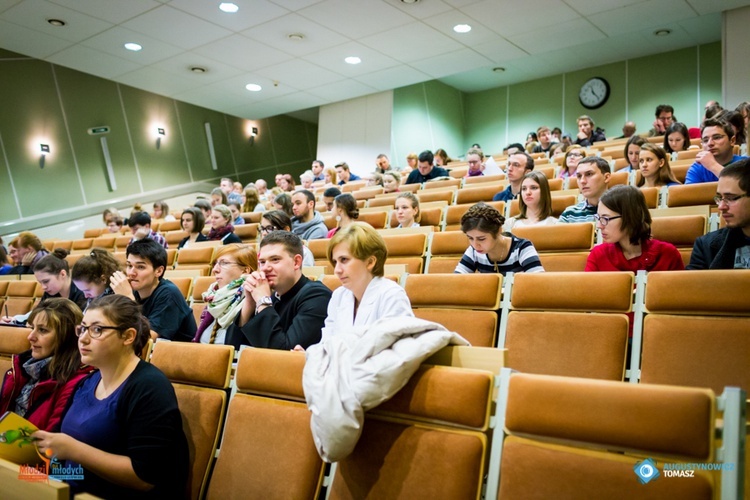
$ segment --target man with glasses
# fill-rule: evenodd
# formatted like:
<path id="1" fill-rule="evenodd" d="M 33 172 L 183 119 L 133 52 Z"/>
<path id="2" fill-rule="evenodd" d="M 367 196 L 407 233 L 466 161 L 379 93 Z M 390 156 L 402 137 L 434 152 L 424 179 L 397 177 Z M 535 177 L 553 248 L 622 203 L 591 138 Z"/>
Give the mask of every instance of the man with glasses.
<path id="1" fill-rule="evenodd" d="M 648 136 L 650 137 L 663 136 L 667 130 L 676 120 L 674 116 L 674 109 L 671 105 L 665 104 L 661 104 L 656 107 L 655 116 L 655 120 L 653 123 L 653 128 L 649 131 Z"/>
<path id="2" fill-rule="evenodd" d="M 246 298 L 238 318 L 227 333 L 228 338 L 242 338 L 242 343 L 256 347 L 289 350 L 299 346 L 305 348 L 319 342 L 332 292 L 320 282 L 310 280 L 302 274 L 302 259 L 303 247 L 301 239 L 295 234 L 285 231 L 272 231 L 261 240 L 258 261 L 258 270 L 246 275 L 243 287 Z"/>
<path id="3" fill-rule="evenodd" d="M 534 170 L 534 160 L 531 156 L 524 152 L 519 152 L 510 156 L 507 161 L 506 170 L 506 174 L 510 184 L 502 191 L 498 193 L 493 197 L 493 201 L 502 201 L 509 202 L 518 197 L 520 193 L 522 182 L 525 174 Z"/>
<path id="4" fill-rule="evenodd" d="M 695 242 L 690 262 L 686 269 L 750 269 L 750 199 L 748 195 L 750 188 L 750 159 L 744 159 L 722 169 L 719 175 L 716 200 L 718 209 L 724 219 L 726 227 L 699 237 Z"/>
<path id="5" fill-rule="evenodd" d="M 701 130 L 701 137 L 703 150 L 696 155 L 695 163 L 690 167 L 686 175 L 685 184 L 716 182 L 720 173 L 725 166 L 745 158 L 732 153 L 735 142 L 734 130 L 728 122 L 712 118 L 704 121 Z"/>
<path id="6" fill-rule="evenodd" d="M 608 188 L 611 171 L 609 163 L 600 157 L 589 156 L 581 160 L 578 165 L 575 173 L 580 191 L 584 198 L 582 202 L 566 208 L 562 213 L 558 222 L 565 223 L 594 222 L 597 213 L 599 200 Z"/>
<path id="7" fill-rule="evenodd" d="M 171 281 L 163 278 L 167 263 L 167 251 L 155 241 L 145 238 L 129 244 L 126 250 L 126 272 L 116 271 L 110 279 L 110 286 L 115 293 L 126 296 L 141 305 L 143 315 L 149 320 L 152 338 L 160 337 L 175 341 L 192 341 L 197 329 L 193 314 L 182 293 Z"/>

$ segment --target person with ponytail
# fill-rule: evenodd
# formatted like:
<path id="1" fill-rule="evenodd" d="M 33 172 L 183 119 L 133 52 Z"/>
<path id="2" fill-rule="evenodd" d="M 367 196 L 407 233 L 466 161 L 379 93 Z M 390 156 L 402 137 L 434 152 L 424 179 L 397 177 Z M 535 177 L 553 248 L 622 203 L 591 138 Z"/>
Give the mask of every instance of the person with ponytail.
<path id="1" fill-rule="evenodd" d="M 32 434 L 40 453 L 65 463 L 66 467 L 83 467 L 83 480 L 68 480 L 75 494 L 82 491 L 104 498 L 184 498 L 189 468 L 189 451 L 173 386 L 162 372 L 153 365 L 141 360 L 139 356 L 150 337 L 150 326 L 136 302 L 122 295 L 110 295 L 93 300 L 76 330 L 82 362 L 99 369 L 81 383 L 65 416 L 59 433 L 39 431 Z"/>
<path id="2" fill-rule="evenodd" d="M 332 238 L 338 231 L 347 227 L 359 217 L 359 211 L 356 199 L 349 193 L 344 193 L 335 197 L 332 212 L 335 216 L 337 221 L 337 227 L 336 227 L 327 232 L 327 238 Z"/>
<path id="3" fill-rule="evenodd" d="M 75 388 L 82 379 L 95 369 L 89 366 L 82 365 L 75 332 L 76 326 L 81 322 L 82 314 L 77 305 L 65 298 L 50 298 L 32 310 L 29 320 L 32 329 L 28 336 L 31 349 L 12 357 L 12 369 L 5 374 L 0 391 L 0 415 L 9 410 L 25 418 L 42 430 L 55 431 L 59 430 L 63 414 L 72 398 Z"/>
<path id="4" fill-rule="evenodd" d="M 485 203 L 480 202 L 470 207 L 461 219 L 461 229 L 468 237 L 470 244 L 453 272 L 463 274 L 478 273 L 499 273 L 503 275 L 509 272 L 544 272 L 543 268 L 536 250 L 532 242 L 515 236 L 509 233 L 501 233 L 501 229 L 505 223 L 505 219 L 499 211 Z"/>
<path id="5" fill-rule="evenodd" d="M 122 270 L 119 262 L 107 251 L 101 248 L 93 248 L 90 253 L 77 261 L 72 268 L 71 277 L 75 286 L 82 292 L 87 300 L 86 307 L 95 299 L 102 296 L 114 294 L 114 292 L 109 285 L 111 276 L 116 272 Z"/>

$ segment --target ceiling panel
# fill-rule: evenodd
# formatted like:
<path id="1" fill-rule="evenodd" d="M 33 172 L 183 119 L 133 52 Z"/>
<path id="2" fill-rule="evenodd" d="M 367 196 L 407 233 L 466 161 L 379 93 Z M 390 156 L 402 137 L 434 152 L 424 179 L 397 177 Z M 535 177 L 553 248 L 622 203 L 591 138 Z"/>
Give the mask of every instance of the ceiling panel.
<path id="1" fill-rule="evenodd" d="M 431 27 L 421 23 L 414 22 L 408 25 L 386 31 L 377 35 L 361 38 L 359 42 L 392 57 L 398 61 L 409 62 L 426 58 L 457 50 L 464 47 L 462 45 Z"/>
<path id="2" fill-rule="evenodd" d="M 75 42 L 83 40 L 112 26 L 112 24 L 44 0 L 27 0 L 6 10 L 0 14 L 0 19 L 41 32 L 48 35 Z M 64 20 L 67 24 L 63 27 L 53 26 L 46 21 L 51 18 Z"/>
<path id="3" fill-rule="evenodd" d="M 547 52 L 552 48 L 558 49 L 571 47 L 596 41 L 605 38 L 604 34 L 587 20 L 582 18 L 578 18 L 541 29 L 518 35 L 508 36 L 511 42 L 531 54 L 537 54 Z"/>
<path id="4" fill-rule="evenodd" d="M 121 75 L 116 78 L 116 81 L 139 88 L 144 88 L 151 92 L 163 95 L 170 96 L 198 86 L 198 85 L 184 78 L 177 77 L 171 73 L 152 67 L 138 69 Z"/>
<path id="5" fill-rule="evenodd" d="M 259 68 L 274 65 L 292 59 L 290 55 L 272 48 L 265 44 L 247 38 L 238 34 L 195 48 L 194 52 L 246 71 L 253 71 Z"/>
<path id="6" fill-rule="evenodd" d="M 312 88 L 336 81 L 345 79 L 342 75 L 338 74 L 317 66 L 309 62 L 300 59 L 296 59 L 278 65 L 257 70 L 257 74 L 282 83 L 286 83 L 296 88 L 303 90 Z"/>
<path id="7" fill-rule="evenodd" d="M 558 0 L 525 0 L 521 2 L 514 0 L 485 0 L 482 2 L 470 5 L 463 9 L 468 15 L 490 27 L 497 33 L 507 37 L 511 35 L 518 34 L 567 21 L 580 17 L 576 12 L 563 2 Z"/>
<path id="8" fill-rule="evenodd" d="M 0 18 L 0 47 L 36 58 L 43 59 L 61 50 L 74 44 L 73 42 L 52 36 L 14 24 L 4 21 Z"/>
<path id="9" fill-rule="evenodd" d="M 184 50 L 178 47 L 119 26 L 116 26 L 82 42 L 82 45 L 91 48 L 107 53 L 119 58 L 125 59 L 140 65 L 147 65 L 175 56 Z M 136 42 L 144 48 L 140 51 L 136 52 L 125 49 L 124 43 Z"/>
<path id="10" fill-rule="evenodd" d="M 652 0 L 606 12 L 592 15 L 588 18 L 607 35 L 612 36 L 630 32 L 638 32 L 648 27 L 660 28 L 664 25 L 696 16 L 694 10 L 683 0 Z"/>
<path id="11" fill-rule="evenodd" d="M 299 14 L 319 24 L 353 39 L 375 34 L 413 22 L 414 18 L 383 2 L 370 0 L 324 0 L 324 1 L 299 11 Z"/>
<path id="12" fill-rule="evenodd" d="M 352 77 L 357 76 L 395 66 L 400 63 L 399 62 L 374 50 L 364 46 L 356 42 L 350 42 L 309 55 L 301 58 L 312 63 L 326 68 L 340 74 Z M 361 58 L 362 62 L 354 65 L 346 63 L 344 59 L 350 56 L 356 56 Z"/>
<path id="13" fill-rule="evenodd" d="M 187 49 L 191 49 L 224 37 L 231 35 L 231 31 L 166 5 L 127 21 L 122 26 L 163 41 L 174 44 Z"/>
<path id="14" fill-rule="evenodd" d="M 241 31 L 289 13 L 286 9 L 266 0 L 232 0 L 240 9 L 235 13 L 227 13 L 220 10 L 218 1 L 195 0 L 171 0 L 169 5 L 202 19 L 236 32 Z"/>
<path id="15" fill-rule="evenodd" d="M 347 37 L 319 25 L 314 22 L 295 13 L 291 13 L 242 32 L 243 35 L 271 46 L 277 49 L 296 56 L 301 56 L 325 49 L 349 41 Z M 304 38 L 300 40 L 294 40 L 287 36 L 291 34 L 301 34 Z"/>
<path id="16" fill-rule="evenodd" d="M 409 66 L 398 66 L 367 74 L 355 79 L 380 91 L 388 90 L 418 83 L 431 79 L 427 74 L 419 71 Z"/>
<path id="17" fill-rule="evenodd" d="M 51 0 L 52 2 L 111 23 L 117 24 L 121 23 L 157 7 L 162 4 L 154 0 L 130 0 L 115 2 L 103 2 L 100 0 Z"/>
<path id="18" fill-rule="evenodd" d="M 456 73 L 456 68 L 460 68 L 459 71 L 466 71 L 481 66 L 488 66 L 493 63 L 483 56 L 470 49 L 465 48 L 453 52 L 442 54 L 426 59 L 413 62 L 412 66 L 423 72 L 428 74 L 434 78 L 439 78 Z"/>
<path id="19" fill-rule="evenodd" d="M 193 52 L 185 52 L 169 58 L 159 63 L 158 68 L 171 73 L 175 75 L 195 82 L 200 85 L 204 85 L 215 82 L 238 76 L 244 72 L 241 69 L 221 63 L 217 61 Z M 191 67 L 201 67 L 207 70 L 204 74 L 191 71 Z"/>
<path id="20" fill-rule="evenodd" d="M 344 100 L 352 98 L 377 92 L 376 88 L 364 84 L 355 80 L 350 79 L 321 86 L 308 91 L 309 94 L 322 98 L 330 102 Z"/>
<path id="21" fill-rule="evenodd" d="M 644 0 L 598 0 L 593 2 L 590 0 L 566 0 L 566 3 L 578 13 L 585 16 L 601 12 L 605 12 L 627 6 L 644 2 Z"/>
<path id="22" fill-rule="evenodd" d="M 105 78 L 112 78 L 127 72 L 140 68 L 141 66 L 133 62 L 122 59 L 81 45 L 77 45 L 60 51 L 47 59 L 47 60 L 54 63 Z"/>

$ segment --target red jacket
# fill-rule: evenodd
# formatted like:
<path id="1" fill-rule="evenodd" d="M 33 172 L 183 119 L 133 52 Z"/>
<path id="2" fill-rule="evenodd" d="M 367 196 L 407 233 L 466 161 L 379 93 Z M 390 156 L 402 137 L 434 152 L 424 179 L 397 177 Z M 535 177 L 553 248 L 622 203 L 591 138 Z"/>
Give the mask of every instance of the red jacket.
<path id="1" fill-rule="evenodd" d="M 642 255 L 630 260 L 626 259 L 619 244 L 603 243 L 594 247 L 591 251 L 587 260 L 585 271 L 630 271 L 635 273 L 640 270 L 653 271 L 684 270 L 684 264 L 680 253 L 672 244 L 658 240 L 649 239 L 642 246 Z"/>
<path id="2" fill-rule="evenodd" d="M 25 418 L 42 430 L 54 432 L 59 432 L 63 415 L 72 400 L 72 397 L 79 382 L 90 373 L 96 371 L 94 367 L 84 365 L 79 368 L 66 383 L 60 385 L 53 379 L 47 378 L 40 380 L 32 390 L 28 411 Z M 31 350 L 12 357 L 13 367 L 5 373 L 0 394 L 0 416 L 15 405 L 15 401 L 24 385 L 28 382 L 29 378 L 22 366 L 31 356 Z"/>

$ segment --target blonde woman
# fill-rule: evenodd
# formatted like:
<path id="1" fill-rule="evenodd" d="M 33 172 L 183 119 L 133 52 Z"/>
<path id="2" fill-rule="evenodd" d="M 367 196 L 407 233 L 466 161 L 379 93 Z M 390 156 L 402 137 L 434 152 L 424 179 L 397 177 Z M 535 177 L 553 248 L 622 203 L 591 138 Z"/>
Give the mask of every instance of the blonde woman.
<path id="1" fill-rule="evenodd" d="M 397 197 L 394 204 L 394 209 L 396 213 L 396 218 L 399 223 L 397 228 L 416 227 L 420 226 L 419 222 L 421 218 L 419 199 L 412 192 L 404 192 Z"/>

